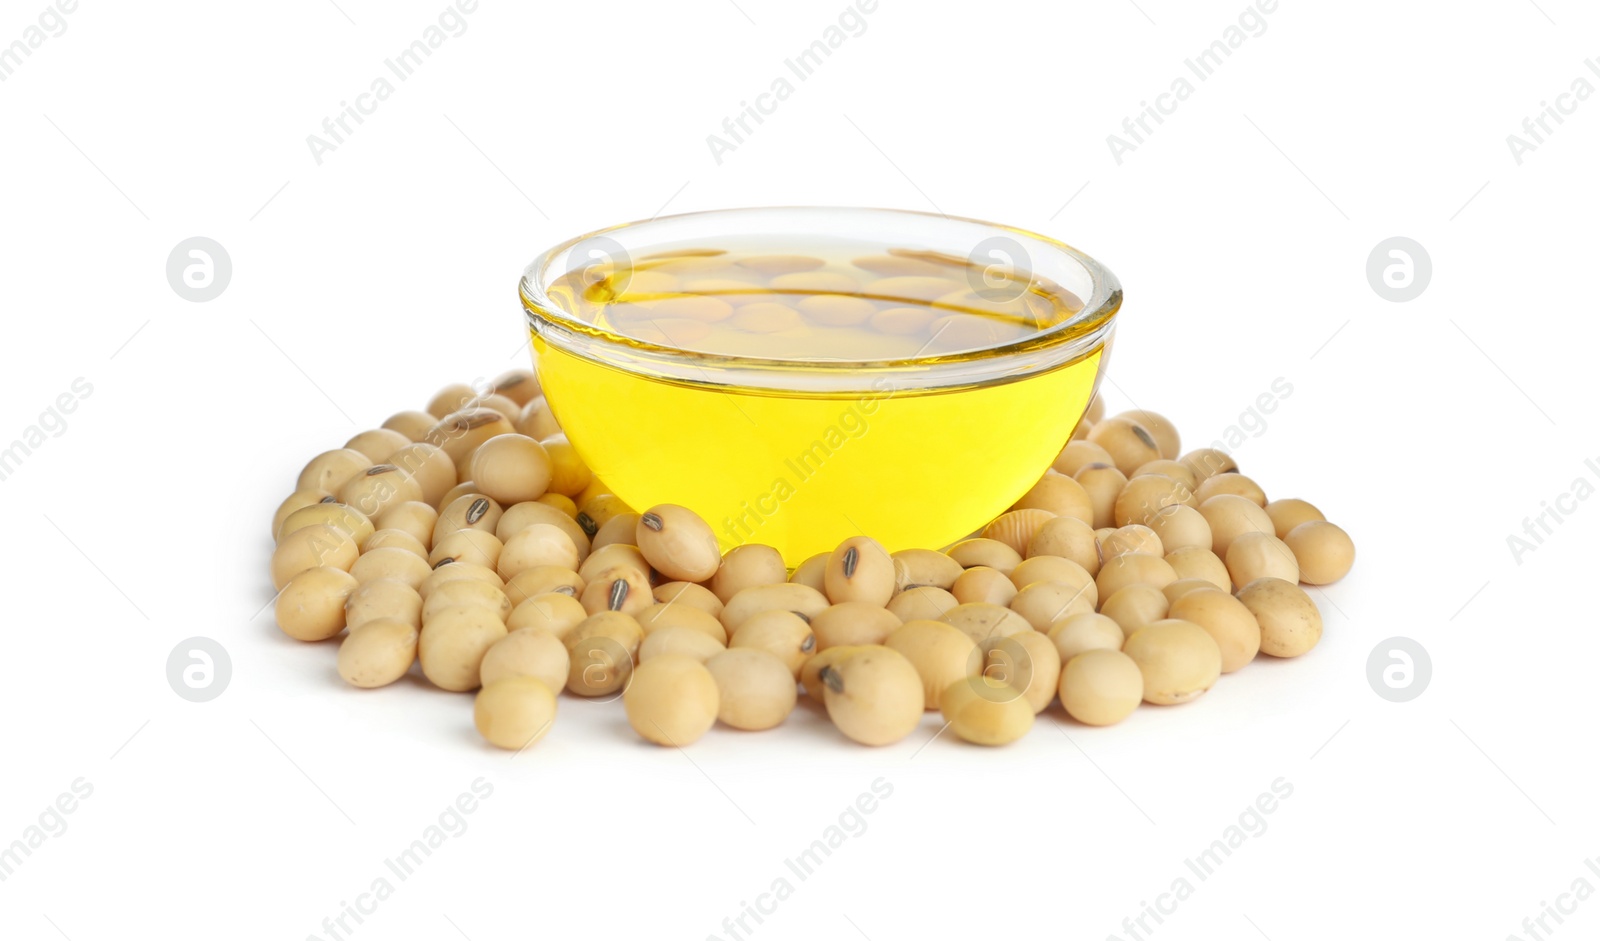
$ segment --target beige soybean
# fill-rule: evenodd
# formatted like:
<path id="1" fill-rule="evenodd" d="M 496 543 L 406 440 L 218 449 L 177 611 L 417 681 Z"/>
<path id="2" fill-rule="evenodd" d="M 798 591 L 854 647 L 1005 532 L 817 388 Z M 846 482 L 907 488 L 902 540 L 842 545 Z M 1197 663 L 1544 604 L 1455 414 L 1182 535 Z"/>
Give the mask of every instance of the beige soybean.
<path id="1" fill-rule="evenodd" d="M 913 620 L 902 625 L 889 635 L 882 645 L 901 653 L 912 665 L 923 683 L 924 707 L 930 710 L 939 708 L 939 696 L 956 680 L 977 674 L 981 665 L 976 644 L 968 635 L 946 623 L 929 620 Z"/>
<path id="2" fill-rule="evenodd" d="M 580 596 L 587 583 L 574 570 L 561 566 L 535 566 L 519 572 L 510 579 L 505 579 L 503 588 L 514 605 L 519 605 L 530 598 L 546 594 L 562 594 L 575 599 Z"/>
<path id="3" fill-rule="evenodd" d="M 507 634 L 506 626 L 495 613 L 478 606 L 447 608 L 426 619 L 419 634 L 417 657 L 425 677 L 436 686 L 444 690 L 461 692 L 476 689 L 480 684 L 480 664 L 487 650 Z"/>
<path id="4" fill-rule="evenodd" d="M 316 524 L 295 531 L 279 542 L 271 557 L 270 570 L 274 588 L 281 591 L 294 576 L 308 569 L 325 566 L 347 572 L 357 561 L 359 554 L 356 541 L 351 535 L 326 524 Z"/>
<path id="5" fill-rule="evenodd" d="M 520 406 L 525 404 L 540 393 L 541 387 L 537 376 L 532 369 L 517 368 L 504 371 L 491 381 L 490 388 L 496 393 L 506 396 Z"/>
<path id="6" fill-rule="evenodd" d="M 596 551 L 606 546 L 617 544 L 636 545 L 638 525 L 644 514 L 628 512 L 611 517 L 598 527 L 590 539 L 591 551 Z M 572 515 L 576 518 L 576 504 Z"/>
<path id="7" fill-rule="evenodd" d="M 586 500 L 579 501 L 580 511 L 576 521 L 584 532 L 592 536 L 602 526 L 612 518 L 634 512 L 621 498 L 609 493 L 600 493 Z"/>
<path id="8" fill-rule="evenodd" d="M 1271 520 L 1263 508 L 1248 499 L 1234 494 L 1222 494 L 1212 497 L 1201 504 L 1199 509 L 1210 527 L 1213 535 L 1213 552 L 1225 558 L 1227 550 L 1235 538 L 1248 532 L 1274 533 L 1274 528 Z"/>
<path id="9" fill-rule="evenodd" d="M 434 571 L 427 561 L 404 549 L 395 547 L 385 547 L 363 553 L 351 566 L 350 573 L 361 583 L 382 579 L 394 579 L 402 581 L 416 588 Z"/>
<path id="10" fill-rule="evenodd" d="M 655 604 L 648 577 L 629 566 L 615 566 L 595 573 L 593 579 L 589 581 L 579 599 L 583 606 L 591 615 L 604 611 L 620 612 L 629 615 L 637 614 Z"/>
<path id="11" fill-rule="evenodd" d="M 825 593 L 831 602 L 862 601 L 882 606 L 886 605 L 895 592 L 896 578 L 894 563 L 882 546 L 868 537 L 859 536 L 846 539 L 831 554 L 824 572 Z"/>
<path id="12" fill-rule="evenodd" d="M 320 490 L 334 494 L 348 481 L 372 466 L 375 462 L 364 454 L 353 449 L 343 448 L 324 452 L 312 458 L 304 467 L 297 478 L 296 490 Z"/>
<path id="13" fill-rule="evenodd" d="M 828 561 L 831 556 L 832 552 L 822 552 L 809 557 L 796 567 L 787 580 L 792 583 L 807 586 L 819 592 L 825 591 L 825 573 Z"/>
<path id="14" fill-rule="evenodd" d="M 533 525 L 542 524 L 553 525 L 560 529 L 570 538 L 577 549 L 580 561 L 586 561 L 591 549 L 590 537 L 572 516 L 553 506 L 535 501 L 520 503 L 506 508 L 493 528 L 496 535 L 503 543 L 508 542 L 519 532 Z"/>
<path id="15" fill-rule="evenodd" d="M 1030 622 L 1021 615 L 1005 607 L 993 604 L 980 602 L 960 605 L 948 611 L 937 619 L 953 626 L 964 633 L 976 643 L 990 636 L 1002 636 L 1034 630 Z"/>
<path id="16" fill-rule="evenodd" d="M 824 705 L 824 690 L 820 676 L 820 671 L 845 656 L 858 651 L 869 649 L 876 645 L 853 645 L 830 648 L 824 651 L 819 651 L 807 660 L 798 679 L 800 687 L 805 691 L 806 695 L 820 706 Z"/>
<path id="17" fill-rule="evenodd" d="M 719 618 L 724 608 L 724 602 L 708 589 L 701 585 L 685 582 L 669 582 L 654 587 L 653 596 L 659 603 L 686 604 L 704 611 Z"/>
<path id="18" fill-rule="evenodd" d="M 529 676 L 541 681 L 554 693 L 560 693 L 564 689 L 570 669 L 570 655 L 560 639 L 547 631 L 536 629 L 513 630 L 492 645 L 485 654 L 480 665 L 480 676 L 483 686 L 487 687 L 504 678 L 512 676 Z"/>
<path id="19" fill-rule="evenodd" d="M 1058 692 L 1064 709 L 1073 719 L 1090 726 L 1107 726 L 1121 721 L 1134 712 L 1144 697 L 1144 681 L 1140 666 L 1133 658 L 1114 648 L 1087 650 L 1075 655 L 1063 665 Z"/>
<path id="20" fill-rule="evenodd" d="M 1276 657 L 1285 658 L 1299 656 L 1314 648 L 1322 636 L 1323 622 L 1319 610 L 1308 594 L 1296 584 L 1280 579 L 1268 577 L 1256 580 L 1240 589 L 1236 597 L 1255 617 L 1261 632 L 1260 652 Z"/>
<path id="21" fill-rule="evenodd" d="M 1304 522 L 1324 521 L 1325 517 L 1319 509 L 1307 501 L 1295 498 L 1287 498 L 1268 502 L 1263 508 L 1272 522 L 1274 534 L 1281 538 L 1286 538 L 1289 532 Z"/>
<path id="22" fill-rule="evenodd" d="M 723 557 L 710 582 L 710 589 L 720 601 L 725 603 L 741 590 L 759 585 L 778 584 L 787 581 L 788 574 L 782 555 L 774 547 L 757 544 L 746 544 L 731 549 Z"/>
<path id="23" fill-rule="evenodd" d="M 750 648 L 742 648 L 717 652 L 703 662 L 716 684 L 718 692 L 718 719 L 730 727 L 750 731 L 771 729 L 782 723 L 798 703 L 795 679 L 780 659 L 766 652 Z"/>
<path id="24" fill-rule="evenodd" d="M 1014 509 L 1040 509 L 1050 512 L 1055 517 L 1067 517 L 1079 519 L 1087 524 L 1092 524 L 1094 520 L 1094 507 L 1090 496 L 1079 482 L 1070 477 L 1052 472 L 1047 473 L 1014 505 Z M 1023 543 L 1020 547 L 1013 545 L 1019 552 L 1026 551 L 1027 543 Z"/>
<path id="25" fill-rule="evenodd" d="M 733 632 L 728 645 L 729 649 L 750 648 L 764 650 L 778 657 L 788 666 L 793 676 L 798 677 L 801 667 L 816 650 L 816 638 L 807 620 L 788 610 L 768 610 L 751 615 Z"/>
<path id="26" fill-rule="evenodd" d="M 1113 522 L 1119 527 L 1135 523 L 1145 525 L 1164 507 L 1175 505 L 1197 506 L 1199 502 L 1197 494 L 1182 483 L 1169 477 L 1157 475 L 1130 478 L 1117 497 L 1113 506 Z"/>
<path id="27" fill-rule="evenodd" d="M 1159 589 L 1177 579 L 1177 573 L 1163 557 L 1135 552 L 1120 555 L 1105 561 L 1095 581 L 1099 599 L 1108 598 L 1123 587 L 1134 584 L 1147 584 Z"/>
<path id="28" fill-rule="evenodd" d="M 940 588 L 929 586 L 922 586 L 900 592 L 891 598 L 884 610 L 900 621 L 919 619 L 936 619 L 946 612 L 959 605 L 960 601 L 950 592 Z"/>
<path id="29" fill-rule="evenodd" d="M 423 599 L 413 587 L 397 579 L 378 579 L 358 585 L 345 602 L 346 625 L 352 631 L 368 622 L 376 620 L 398 620 L 420 629 L 422 616 Z"/>
<path id="30" fill-rule="evenodd" d="M 436 421 L 474 402 L 478 397 L 478 391 L 466 383 L 452 383 L 439 389 L 426 405 L 425 411 L 435 417 Z"/>
<path id="31" fill-rule="evenodd" d="M 1217 588 L 1227 592 L 1227 586 L 1221 586 L 1205 579 L 1194 577 L 1181 577 L 1176 581 L 1170 583 L 1161 590 L 1170 605 L 1185 595 L 1196 590 Z"/>
<path id="32" fill-rule="evenodd" d="M 643 640 L 643 632 L 632 617 L 619 612 L 605 611 L 588 617 L 562 639 L 571 657 L 567 688 L 575 694 L 588 697 L 609 695 L 624 687 L 631 677 L 636 653 Z"/>
<path id="33" fill-rule="evenodd" d="M 393 414 L 381 424 L 382 428 L 396 431 L 406 436 L 409 441 L 413 442 L 421 440 L 437 421 L 436 417 L 420 410 L 405 410 Z"/>
<path id="34" fill-rule="evenodd" d="M 1211 448 L 1200 448 L 1189 452 L 1178 459 L 1180 463 L 1190 470 L 1198 483 L 1220 474 L 1237 472 L 1238 468 L 1237 462 L 1226 452 Z"/>
<path id="35" fill-rule="evenodd" d="M 587 581 L 592 581 L 599 572 L 609 569 L 626 568 L 648 578 L 653 570 L 650 564 L 636 546 L 628 544 L 614 544 L 601 548 L 591 553 L 578 567 L 578 574 Z"/>
<path id="36" fill-rule="evenodd" d="M 553 525 L 537 523 L 519 531 L 507 542 L 499 553 L 494 566 L 502 577 L 509 580 L 526 571 L 543 567 L 554 567 L 570 571 L 580 568 L 577 547 L 565 531 Z"/>
<path id="37" fill-rule="evenodd" d="M 959 542 L 948 549 L 947 554 L 966 569 L 981 566 L 990 568 L 1009 574 L 1023 559 L 1021 552 L 1007 544 L 992 538 L 980 537 Z"/>
<path id="38" fill-rule="evenodd" d="M 1345 576 L 1353 565 L 1355 550 L 1353 542 L 1347 533 L 1335 524 L 1318 520 L 1311 520 L 1298 525 L 1282 539 L 1297 560 L 1300 579 L 1308 584 L 1323 585 L 1337 581 Z"/>
<path id="39" fill-rule="evenodd" d="M 1131 476 L 1136 477 L 1148 475 L 1166 476 L 1178 482 L 1191 491 L 1197 486 L 1198 482 L 1189 468 L 1175 460 L 1165 458 L 1149 462 L 1135 469 Z"/>
<path id="40" fill-rule="evenodd" d="M 335 501 L 326 501 L 304 507 L 292 512 L 286 516 L 275 538 L 280 543 L 298 530 L 321 524 L 328 525 L 351 536 L 358 545 L 373 533 L 376 528 L 368 517 L 356 509 Z"/>
<path id="41" fill-rule="evenodd" d="M 454 499 L 441 510 L 434 528 L 433 544 L 437 545 L 444 537 L 463 529 L 478 529 L 497 536 L 503 542 L 506 537 L 497 533 L 497 525 L 503 512 L 499 503 L 480 493 L 468 493 Z"/>
<path id="42" fill-rule="evenodd" d="M 423 603 L 421 614 L 423 624 L 427 623 L 440 612 L 450 608 L 476 606 L 490 612 L 505 622 L 514 608 L 509 599 L 501 589 L 487 582 L 474 579 L 457 579 L 437 586 Z"/>
<path id="43" fill-rule="evenodd" d="M 1108 418 L 1094 424 L 1088 433 L 1087 440 L 1104 448 L 1111 456 L 1116 467 L 1124 474 L 1129 474 L 1142 464 L 1164 457 L 1154 436 L 1142 424 L 1127 418 Z"/>
<path id="44" fill-rule="evenodd" d="M 535 439 L 519 434 L 511 433 L 498 435 L 483 442 L 471 454 L 468 473 L 481 492 L 504 505 L 536 500 L 546 492 L 552 479 L 552 463 L 543 446 Z"/>
<path id="45" fill-rule="evenodd" d="M 342 447 L 360 452 L 376 463 L 383 463 L 399 448 L 411 443 L 414 439 L 397 430 L 386 428 L 379 428 L 360 432 L 350 438 Z"/>
<path id="46" fill-rule="evenodd" d="M 1100 464 L 1114 467 L 1115 460 L 1109 451 L 1097 444 L 1084 440 L 1072 440 L 1066 445 L 1052 464 L 1052 469 L 1058 473 L 1076 478 L 1079 471 L 1092 464 Z"/>
<path id="47" fill-rule="evenodd" d="M 1125 636 L 1130 636 L 1138 629 L 1168 616 L 1169 602 L 1162 590 L 1147 584 L 1132 584 L 1122 588 L 1105 600 L 1100 609 L 1100 613 L 1116 621 L 1122 629 Z"/>
<path id="48" fill-rule="evenodd" d="M 1211 552 L 1214 542 L 1209 524 L 1197 508 L 1179 503 L 1161 508 L 1147 518 L 1146 524 L 1159 540 L 1164 554 L 1183 548 L 1202 548 Z"/>
<path id="49" fill-rule="evenodd" d="M 721 562 L 721 554 L 711 527 L 694 512 L 684 507 L 671 504 L 659 504 L 642 514 L 636 529 L 636 545 L 650 565 L 669 579 L 692 582 L 701 582 L 711 578 L 716 572 Z"/>
<path id="50" fill-rule="evenodd" d="M 1231 591 L 1233 587 L 1230 574 L 1224 562 L 1208 548 L 1190 547 L 1167 553 L 1165 559 L 1179 579 L 1201 579 L 1221 589 Z"/>
<path id="51" fill-rule="evenodd" d="M 435 543 L 427 558 L 430 565 L 435 567 L 449 560 L 470 563 L 489 568 L 496 568 L 503 550 L 503 544 L 493 533 L 478 529 L 464 529 L 446 535 Z"/>
<path id="52" fill-rule="evenodd" d="M 826 709 L 835 726 L 847 737 L 859 743 L 874 746 L 886 745 L 903 739 L 920 725 L 926 699 L 922 681 L 915 667 L 899 652 L 887 647 L 865 646 L 857 648 L 835 648 L 847 651 L 817 673 Z"/>
<path id="53" fill-rule="evenodd" d="M 1268 502 L 1264 491 L 1253 479 L 1237 473 L 1229 473 L 1215 476 L 1201 482 L 1195 489 L 1195 497 L 1202 502 L 1215 496 L 1226 494 L 1241 496 L 1262 507 Z"/>
<path id="54" fill-rule="evenodd" d="M 989 637 L 978 645 L 982 659 L 982 675 L 991 682 L 1002 683 L 1019 692 L 1034 714 L 1044 711 L 1056 696 L 1062 662 L 1054 644 L 1046 634 L 1037 632 L 1024 632 L 1003 637 Z"/>
<path id="55" fill-rule="evenodd" d="M 554 690 L 536 677 L 519 675 L 506 677 L 484 687 L 477 695 L 474 702 L 474 723 L 481 736 L 492 745 L 506 750 L 521 751 L 543 738 L 553 724 L 557 711 L 557 697 Z"/>
<path id="56" fill-rule="evenodd" d="M 1080 565 L 1064 558 L 1052 556 L 1034 556 L 1022 562 L 1011 571 L 1010 578 L 1019 591 L 1039 582 L 1053 582 L 1083 589 L 1091 605 L 1098 601 L 1099 596 L 1095 587 L 1095 577 Z"/>
<path id="57" fill-rule="evenodd" d="M 508 630 L 513 632 L 530 629 L 544 631 L 562 640 L 589 615 L 576 599 L 568 595 L 556 593 L 546 593 L 530 597 L 515 606 L 506 619 Z"/>
<path id="58" fill-rule="evenodd" d="M 1234 589 L 1241 588 L 1246 584 L 1259 578 L 1272 577 L 1296 583 L 1300 580 L 1299 567 L 1294 553 L 1286 543 L 1270 533 L 1252 533 L 1243 533 L 1234 540 L 1227 551 L 1225 561 Z"/>
<path id="59" fill-rule="evenodd" d="M 551 464 L 551 478 L 546 496 L 554 495 L 565 496 L 571 501 L 593 482 L 593 473 L 564 434 L 556 434 L 540 439 Z M 575 503 L 572 515 L 576 515 Z"/>
<path id="60" fill-rule="evenodd" d="M 664 655 L 642 663 L 634 669 L 632 679 L 622 696 L 628 722 L 640 736 L 657 745 L 680 747 L 698 740 L 717 720 L 720 703 L 717 683 L 705 665 L 690 657 L 679 655 Z"/>
<path id="61" fill-rule="evenodd" d="M 513 424 L 516 432 L 542 441 L 561 432 L 560 426 L 553 414 L 544 396 L 536 396 L 525 403 Z"/>
<path id="62" fill-rule="evenodd" d="M 1137 664 L 1143 679 L 1143 697 L 1146 702 L 1159 705 L 1181 704 L 1199 697 L 1215 683 L 1221 672 L 1221 651 L 1209 633 L 1195 623 L 1167 618 L 1141 628 L 1128 638 L 1123 651 Z"/>
<path id="63" fill-rule="evenodd" d="M 1019 592 L 1009 605 L 1010 610 L 1024 618 L 1035 631 L 1047 632 L 1056 622 L 1076 614 L 1093 612 L 1096 607 L 1092 585 L 1075 585 L 1059 582 L 1036 582 Z"/>
<path id="64" fill-rule="evenodd" d="M 963 571 L 951 587 L 950 594 L 960 604 L 984 602 L 1004 606 L 1008 605 L 1017 593 L 1017 588 L 1007 574 L 986 566 L 976 566 Z M 1071 520 L 1074 524 L 1080 521 Z"/>
<path id="65" fill-rule="evenodd" d="M 964 571 L 962 566 L 946 554 L 928 549 L 908 549 L 891 553 L 895 571 L 895 587 L 897 592 L 917 587 L 932 587 L 949 590 Z"/>
<path id="66" fill-rule="evenodd" d="M 453 580 L 467 578 L 485 581 L 503 590 L 505 586 L 503 580 L 491 569 L 465 562 L 452 562 L 441 565 L 433 570 L 416 588 L 424 602 L 438 586 Z"/>
<path id="67" fill-rule="evenodd" d="M 439 506 L 444 495 L 457 485 L 459 478 L 455 464 L 441 448 L 423 441 L 418 441 L 399 449 L 390 456 L 388 463 L 397 467 L 414 480 L 421 490 L 421 501 L 431 506 Z"/>
<path id="68" fill-rule="evenodd" d="M 896 613 L 868 602 L 848 601 L 833 605 L 811 618 L 810 626 L 815 637 L 817 651 L 839 646 L 879 645 L 884 643 L 888 636 L 901 626 L 903 620 Z"/>
<path id="69" fill-rule="evenodd" d="M 274 603 L 276 622 L 286 635 L 302 641 L 319 641 L 335 636 L 346 627 L 346 602 L 358 587 L 357 579 L 339 568 L 319 566 L 297 573 L 280 591 Z"/>
<path id="70" fill-rule="evenodd" d="M 400 548 L 426 560 L 429 554 L 428 549 L 413 534 L 397 529 L 378 529 L 361 544 L 361 551 L 366 552 L 381 548 Z"/>
<path id="71" fill-rule="evenodd" d="M 1103 560 L 1129 552 L 1141 552 L 1154 555 L 1163 555 L 1165 550 L 1162 541 L 1150 527 L 1139 524 L 1128 524 L 1115 529 L 1101 541 L 1101 555 Z"/>
<path id="72" fill-rule="evenodd" d="M 359 688 L 376 688 L 391 684 L 406 675 L 416 658 L 419 634 L 416 625 L 397 619 L 375 619 L 352 629 L 341 644 L 337 658 L 337 672 L 346 682 Z"/>
<path id="73" fill-rule="evenodd" d="M 953 681 L 941 695 L 940 711 L 951 731 L 962 740 L 978 745 L 997 746 L 1014 742 L 1031 730 L 1036 710 L 1032 709 L 1022 694 L 1003 683 L 981 676 Z"/>
<path id="74" fill-rule="evenodd" d="M 332 494 L 319 489 L 297 489 L 282 501 L 273 515 L 270 533 L 275 540 L 279 537 L 284 521 L 296 511 L 334 498 Z"/>
<path id="75" fill-rule="evenodd" d="M 422 501 L 410 501 L 391 506 L 372 521 L 377 530 L 398 530 L 410 534 L 422 545 L 425 555 L 431 545 L 433 531 L 437 521 L 438 512 L 431 506 Z"/>
<path id="76" fill-rule="evenodd" d="M 998 541 L 1009 548 L 1020 558 L 1036 534 L 1048 521 L 1056 518 L 1056 514 L 1044 509 L 1032 508 L 1010 511 L 998 517 L 984 528 L 981 537 Z M 983 562 L 997 568 L 1002 567 L 989 562 Z"/>
<path id="77" fill-rule="evenodd" d="M 728 649 L 707 633 L 684 627 L 666 627 L 647 632 L 640 646 L 637 660 L 642 663 L 661 655 L 683 655 L 704 662 L 714 655 Z"/>
<path id="78" fill-rule="evenodd" d="M 807 620 L 819 614 L 829 606 L 829 601 L 821 591 L 794 582 L 774 585 L 761 585 L 742 590 L 728 601 L 721 612 L 720 619 L 730 635 L 735 634 L 744 622 L 753 616 L 766 611 L 781 610 L 792 612 Z"/>
<path id="79" fill-rule="evenodd" d="M 1113 525 L 1116 519 L 1116 504 L 1129 482 L 1129 478 L 1111 464 L 1092 463 L 1080 468 L 1075 477 L 1090 498 L 1092 509 L 1091 525 L 1097 529 Z"/>
<path id="80" fill-rule="evenodd" d="M 488 408 L 469 406 L 445 416 L 423 439 L 441 448 L 456 465 L 459 476 L 470 477 L 470 460 L 473 452 L 481 445 L 495 436 L 515 433 L 516 429 L 510 420 L 499 412 Z"/>
<path id="81" fill-rule="evenodd" d="M 1175 459 L 1181 454 L 1181 438 L 1173 422 L 1161 414 L 1140 409 L 1135 409 L 1116 414 L 1111 418 L 1128 420 L 1134 422 L 1144 429 L 1157 443 L 1161 458 L 1168 459 Z"/>
<path id="82" fill-rule="evenodd" d="M 1061 620 L 1051 628 L 1048 637 L 1055 647 L 1062 663 L 1068 662 L 1074 657 L 1087 650 L 1100 649 L 1120 650 L 1127 637 L 1118 623 L 1106 615 L 1095 613 L 1080 613 Z"/>
<path id="83" fill-rule="evenodd" d="M 1079 565 L 1091 576 L 1097 573 L 1102 561 L 1101 551 L 1093 527 L 1081 520 L 1069 517 L 1059 517 L 1046 523 L 1035 535 L 1028 547 L 1026 555 L 1029 559 L 1041 556 L 1054 556 L 1064 558 Z"/>
<path id="84" fill-rule="evenodd" d="M 1226 674 L 1236 671 L 1254 660 L 1261 647 L 1261 630 L 1253 614 L 1244 604 L 1225 591 L 1213 588 L 1203 588 L 1188 593 L 1171 604 L 1170 617 L 1196 623 L 1209 633 L 1218 646 L 1222 657 L 1221 671 Z"/>
<path id="85" fill-rule="evenodd" d="M 718 619 L 706 611 L 687 603 L 657 602 L 635 616 L 647 636 L 656 630 L 674 628 L 683 628 L 697 631 L 713 639 L 720 645 L 726 645 L 728 637 L 726 630 Z"/>

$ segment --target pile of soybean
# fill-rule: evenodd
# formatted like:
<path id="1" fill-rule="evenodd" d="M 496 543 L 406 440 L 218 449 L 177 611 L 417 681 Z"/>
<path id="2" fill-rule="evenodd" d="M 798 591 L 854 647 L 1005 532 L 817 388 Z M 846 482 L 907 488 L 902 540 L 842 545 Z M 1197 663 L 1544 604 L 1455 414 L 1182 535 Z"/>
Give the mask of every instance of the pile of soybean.
<path id="1" fill-rule="evenodd" d="M 1300 584 L 1323 585 L 1345 576 L 1354 560 L 1351 538 L 1304 499 L 1272 499 L 1222 451 L 1204 447 L 1181 455 L 1177 429 L 1161 415 L 1139 410 L 1105 418 L 1098 400 L 1038 485 L 979 533 L 947 548 L 888 552 L 867 535 L 856 536 L 788 571 L 777 549 L 752 543 L 721 553 L 710 526 L 683 506 L 629 508 L 589 471 L 560 430 L 531 371 L 500 375 L 484 392 L 460 383 L 441 390 L 423 411 L 405 411 L 310 461 L 272 519 L 276 620 L 285 634 L 307 643 L 338 639 L 338 672 L 353 687 L 374 688 L 397 682 L 416 666 L 439 689 L 475 693 L 475 726 L 495 746 L 519 751 L 539 740 L 555 722 L 559 694 L 622 701 L 631 726 L 650 743 L 683 746 L 698 739 L 716 722 L 747 731 L 780 726 L 803 697 L 821 705 L 841 734 L 860 743 L 883 746 L 910 735 L 926 710 L 940 710 L 952 733 L 970 742 L 997 746 L 1019 739 L 1056 700 L 1074 721 L 1097 726 L 1119 722 L 1143 704 L 1189 703 L 1258 656 L 1296 657 L 1314 648 L 1324 630 L 1319 610 Z"/>

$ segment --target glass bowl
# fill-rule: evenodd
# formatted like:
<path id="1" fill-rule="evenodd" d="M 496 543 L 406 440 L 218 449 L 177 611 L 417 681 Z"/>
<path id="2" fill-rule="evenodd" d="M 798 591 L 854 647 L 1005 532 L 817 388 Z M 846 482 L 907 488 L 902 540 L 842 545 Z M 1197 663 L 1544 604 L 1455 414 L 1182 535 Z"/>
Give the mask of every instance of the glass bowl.
<path id="1" fill-rule="evenodd" d="M 775 546 L 791 568 L 853 535 L 870 535 L 891 551 L 915 547 L 939 549 L 972 533 L 1009 507 L 1045 473 L 1082 418 L 1104 367 L 1122 292 L 1115 275 L 1085 254 L 1050 238 L 993 223 L 917 212 L 865 208 L 787 207 L 721 210 L 662 217 L 604 229 L 552 247 L 528 265 L 519 284 L 535 361 L 549 405 L 572 444 L 597 477 L 590 491 L 612 493 L 639 512 L 660 502 L 687 505 L 711 524 L 724 550 L 747 542 Z M 704 352 L 599 325 L 576 310 L 570 294 L 551 287 L 596 273 L 648 267 L 647 259 L 734 244 L 781 254 L 831 239 L 863 242 L 959 264 L 976 291 L 1021 280 L 1068 314 L 1023 336 L 987 346 L 885 359 L 840 356 L 736 355 Z"/>

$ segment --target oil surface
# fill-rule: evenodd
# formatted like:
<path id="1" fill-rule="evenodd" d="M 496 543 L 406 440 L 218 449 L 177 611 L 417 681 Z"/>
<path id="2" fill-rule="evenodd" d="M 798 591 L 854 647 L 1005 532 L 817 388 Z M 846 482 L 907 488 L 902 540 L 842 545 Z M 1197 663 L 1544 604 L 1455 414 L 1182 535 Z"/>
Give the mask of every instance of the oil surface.
<path id="1" fill-rule="evenodd" d="M 964 536 L 1010 506 L 1050 465 L 1086 408 L 1103 357 L 1100 348 L 1069 364 L 1024 378 L 935 391 L 897 388 L 889 374 L 861 366 L 861 362 L 934 356 L 947 363 L 982 359 L 987 348 L 1025 338 L 1081 310 L 1077 297 L 1027 273 L 977 269 L 953 256 L 845 242 L 790 242 L 778 253 L 768 245 L 698 246 L 567 274 L 548 289 L 552 303 L 603 334 L 693 353 L 808 362 L 810 372 L 836 367 L 852 376 L 857 393 L 790 393 L 639 376 L 554 347 L 536 333 L 533 343 L 542 383 L 557 420 L 606 488 L 638 510 L 663 501 L 687 505 L 711 523 L 724 550 L 749 541 L 776 546 L 791 567 L 851 535 L 870 534 L 891 551 L 913 547 L 938 548 Z"/>

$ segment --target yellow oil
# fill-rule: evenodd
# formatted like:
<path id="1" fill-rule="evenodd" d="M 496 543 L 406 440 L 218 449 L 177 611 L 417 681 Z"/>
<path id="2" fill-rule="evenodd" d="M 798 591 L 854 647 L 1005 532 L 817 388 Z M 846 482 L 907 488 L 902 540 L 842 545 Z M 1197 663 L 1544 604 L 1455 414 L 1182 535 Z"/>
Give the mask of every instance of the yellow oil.
<path id="1" fill-rule="evenodd" d="M 728 248 L 668 256 L 665 270 L 644 259 L 627 270 L 577 273 L 548 291 L 553 303 L 596 327 L 596 333 L 713 354 L 802 360 L 811 374 L 832 369 L 849 374 L 857 391 L 849 393 L 787 392 L 641 376 L 555 347 L 536 332 L 532 340 L 543 388 L 558 422 L 605 487 L 638 510 L 664 501 L 688 506 L 710 522 L 724 550 L 745 542 L 776 546 L 791 567 L 853 535 L 868 534 L 889 548 L 942 547 L 972 532 L 1006 509 L 1037 481 L 1069 438 L 1093 392 L 1104 349 L 1043 373 L 938 390 L 897 388 L 890 376 L 844 362 L 935 355 L 950 363 L 983 359 L 983 347 L 1024 336 L 1077 310 L 1081 303 L 1048 283 L 1022 291 L 983 291 L 983 283 L 957 278 L 954 291 L 900 281 L 885 295 L 881 272 L 864 271 L 852 259 L 897 257 L 841 243 L 805 245 L 803 255 L 823 260 L 809 281 L 750 270 L 736 262 L 756 252 Z M 931 317 L 921 330 L 906 332 L 922 318 L 902 312 L 896 322 L 873 317 L 862 323 L 822 323 L 767 307 L 778 330 L 724 311 L 727 301 L 798 308 L 821 293 L 870 300 L 877 310 L 926 308 Z M 823 274 L 855 277 L 859 288 Z M 837 320 L 823 304 L 824 319 Z"/>

